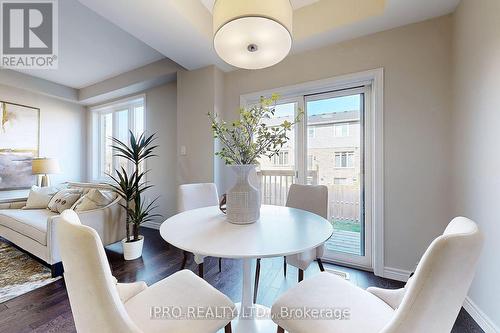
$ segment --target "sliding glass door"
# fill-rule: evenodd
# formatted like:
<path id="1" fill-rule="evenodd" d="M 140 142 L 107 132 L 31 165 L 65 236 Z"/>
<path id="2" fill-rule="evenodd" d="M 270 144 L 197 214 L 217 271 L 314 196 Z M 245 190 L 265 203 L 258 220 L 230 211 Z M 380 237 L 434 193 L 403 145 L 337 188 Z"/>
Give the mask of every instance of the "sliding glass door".
<path id="1" fill-rule="evenodd" d="M 278 155 L 270 159 L 266 158 L 259 161 L 258 175 L 261 188 L 263 204 L 285 205 L 289 186 L 294 183 L 317 185 L 324 185 L 328 187 L 329 200 L 328 217 L 334 228 L 334 234 L 326 243 L 325 260 L 368 268 L 371 268 L 371 222 L 366 218 L 367 200 L 365 193 L 369 182 L 364 171 L 366 162 L 365 146 L 367 138 L 365 131 L 370 90 L 370 85 L 356 88 L 319 94 L 300 96 L 283 100 L 276 107 L 275 116 L 265 121 L 268 126 L 276 126 L 285 120 L 293 121 L 300 112 L 304 113 L 302 120 L 289 134 L 290 140 Z"/>
<path id="2" fill-rule="evenodd" d="M 307 184 L 327 186 L 329 199 L 328 218 L 334 229 L 334 234 L 326 243 L 325 259 L 340 262 L 369 267 L 371 263 L 370 238 L 370 227 L 365 219 L 365 157 L 364 153 L 366 94 L 370 93 L 366 87 L 358 88 L 313 95 L 305 96 L 305 112 L 307 116 L 304 126 L 306 135 L 305 144 L 306 173 L 305 178 Z"/>

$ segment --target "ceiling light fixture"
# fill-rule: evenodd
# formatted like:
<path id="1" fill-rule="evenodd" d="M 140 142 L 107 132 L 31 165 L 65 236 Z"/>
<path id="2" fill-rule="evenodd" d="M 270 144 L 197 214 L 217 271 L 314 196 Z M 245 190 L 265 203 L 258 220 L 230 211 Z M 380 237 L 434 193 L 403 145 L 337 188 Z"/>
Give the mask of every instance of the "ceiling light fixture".
<path id="1" fill-rule="evenodd" d="M 217 53 L 227 64 L 246 69 L 259 69 L 269 67 L 278 63 L 284 59 L 290 51 L 292 43 L 292 24 L 293 10 L 289 0 L 216 0 L 213 10 L 214 46 Z"/>

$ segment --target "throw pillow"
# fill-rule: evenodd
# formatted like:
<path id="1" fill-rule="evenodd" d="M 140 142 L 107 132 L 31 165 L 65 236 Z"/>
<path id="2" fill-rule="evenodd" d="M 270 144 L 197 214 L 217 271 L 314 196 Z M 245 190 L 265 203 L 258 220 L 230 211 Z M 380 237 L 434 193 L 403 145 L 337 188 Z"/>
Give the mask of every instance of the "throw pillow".
<path id="1" fill-rule="evenodd" d="M 26 204 L 22 209 L 43 209 L 47 208 L 51 198 L 57 191 L 57 189 L 52 187 L 39 187 L 34 184 L 30 190 Z"/>
<path id="2" fill-rule="evenodd" d="M 95 189 L 91 189 L 89 192 L 76 202 L 73 208 L 76 211 L 86 211 L 104 207 L 112 203 L 116 197 L 114 193 L 111 191 Z"/>
<path id="3" fill-rule="evenodd" d="M 68 208 L 72 208 L 70 207 L 79 199 L 82 194 L 82 190 L 80 189 L 62 189 L 53 196 L 48 204 L 47 208 L 53 212 L 60 213 L 59 209 L 58 208 L 58 203 L 60 203 L 62 198 L 66 198 L 68 194 L 75 194 L 78 196 L 70 196 L 71 200 L 76 197 L 77 198 L 73 201 L 72 201 Z"/>
<path id="4" fill-rule="evenodd" d="M 66 193 L 60 197 L 56 199 L 52 207 L 51 211 L 59 213 L 61 213 L 65 210 L 71 208 L 80 197 L 80 193 Z"/>

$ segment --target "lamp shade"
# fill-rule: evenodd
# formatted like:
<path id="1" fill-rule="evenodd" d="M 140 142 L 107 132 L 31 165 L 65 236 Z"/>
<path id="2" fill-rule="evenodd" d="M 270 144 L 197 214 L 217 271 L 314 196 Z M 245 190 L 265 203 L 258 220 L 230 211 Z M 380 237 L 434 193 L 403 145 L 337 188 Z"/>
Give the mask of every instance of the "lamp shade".
<path id="1" fill-rule="evenodd" d="M 288 55 L 292 44 L 292 28 L 293 10 L 289 0 L 216 0 L 213 11 L 214 45 L 217 54 L 226 62 L 239 68 L 252 69 L 258 69 L 268 67 L 280 62 Z"/>
<path id="2" fill-rule="evenodd" d="M 32 160 L 32 174 L 36 175 L 37 174 L 55 174 L 60 172 L 60 167 L 57 159 L 47 158 L 37 158 Z"/>

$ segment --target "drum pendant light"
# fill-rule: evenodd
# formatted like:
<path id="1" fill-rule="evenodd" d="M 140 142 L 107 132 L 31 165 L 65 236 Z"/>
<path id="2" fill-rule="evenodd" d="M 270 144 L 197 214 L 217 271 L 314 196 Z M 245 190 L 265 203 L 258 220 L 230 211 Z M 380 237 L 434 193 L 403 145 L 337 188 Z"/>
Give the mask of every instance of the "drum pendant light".
<path id="1" fill-rule="evenodd" d="M 278 63 L 284 59 L 290 51 L 292 43 L 292 26 L 293 10 L 289 0 L 216 0 L 213 10 L 214 46 L 217 53 L 227 64 L 246 69 L 259 69 L 268 67 Z"/>

